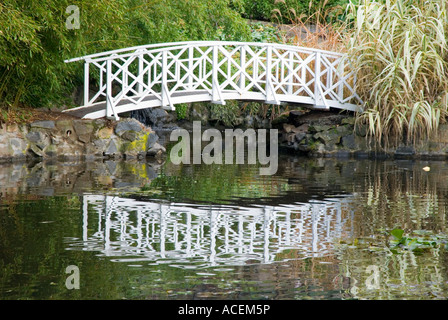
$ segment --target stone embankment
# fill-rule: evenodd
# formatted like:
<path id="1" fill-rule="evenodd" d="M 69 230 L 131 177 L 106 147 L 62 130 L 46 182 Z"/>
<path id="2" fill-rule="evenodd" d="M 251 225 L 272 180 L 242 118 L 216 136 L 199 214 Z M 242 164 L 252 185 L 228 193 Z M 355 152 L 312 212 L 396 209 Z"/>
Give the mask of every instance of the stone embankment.
<path id="1" fill-rule="evenodd" d="M 279 128 L 280 136 L 279 140 L 281 148 L 289 150 L 297 154 L 302 154 L 314 157 L 343 157 L 366 158 L 427 159 L 448 159 L 448 125 L 441 125 L 436 135 L 429 139 L 411 144 L 403 144 L 386 148 L 380 147 L 367 137 L 368 129 L 365 125 L 355 125 L 355 116 L 348 114 L 323 111 L 309 111 L 299 110 L 287 113 L 273 122 L 273 127 Z"/>
<path id="2" fill-rule="evenodd" d="M 77 160 L 111 159 L 141 159 L 147 157 L 160 157 L 166 152 L 165 148 L 158 143 L 158 136 L 153 130 L 134 119 L 124 119 L 117 122 L 102 119 L 96 120 L 90 120 L 72 119 L 74 120 L 38 121 L 28 124 L 4 124 L 0 126 L 0 162 L 34 159 Z"/>
<path id="3" fill-rule="evenodd" d="M 179 121 L 174 114 L 158 108 L 147 110 L 134 118 L 124 118 L 118 122 L 103 119 L 93 120 L 72 119 L 37 121 L 26 125 L 10 124 L 0 125 L 0 162 L 36 159 L 76 160 L 113 159 L 143 159 L 148 157 L 159 159 L 166 153 L 167 134 L 177 127 L 189 128 L 190 123 L 200 120 L 203 125 L 224 129 L 222 124 L 217 123 L 210 114 L 210 109 L 192 106 L 187 117 Z M 243 120 L 234 122 L 234 127 L 249 128 L 275 128 L 279 130 L 279 140 L 281 149 L 290 151 L 294 154 L 317 157 L 393 158 L 428 159 L 448 159 L 448 124 L 441 125 L 435 137 L 410 145 L 405 144 L 385 149 L 378 146 L 367 138 L 367 126 L 355 125 L 355 117 L 351 114 L 325 111 L 311 111 L 305 108 L 300 108 L 296 110 L 284 112 L 270 123 L 268 119 L 258 119 L 257 116 L 243 114 L 238 116 Z"/>

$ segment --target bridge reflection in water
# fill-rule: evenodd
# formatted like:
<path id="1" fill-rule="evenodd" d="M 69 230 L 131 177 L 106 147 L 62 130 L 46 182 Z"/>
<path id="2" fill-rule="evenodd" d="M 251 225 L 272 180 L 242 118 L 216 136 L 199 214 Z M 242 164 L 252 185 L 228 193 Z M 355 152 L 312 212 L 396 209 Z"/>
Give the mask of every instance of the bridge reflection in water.
<path id="1" fill-rule="evenodd" d="M 296 251 L 292 258 L 321 257 L 332 253 L 334 241 L 343 237 L 350 237 L 353 232 L 353 212 L 350 208 L 350 198 L 346 197 L 277 206 L 259 206 L 236 208 L 215 205 L 205 206 L 197 206 L 178 203 L 147 202 L 113 196 L 84 195 L 83 200 L 83 232 L 82 239 L 67 239 L 70 250 L 97 251 L 115 261 L 155 263 L 167 263 L 175 267 L 190 268 L 230 265 L 243 265 L 249 263 L 269 263 L 283 259 L 278 256 L 291 249 Z"/>

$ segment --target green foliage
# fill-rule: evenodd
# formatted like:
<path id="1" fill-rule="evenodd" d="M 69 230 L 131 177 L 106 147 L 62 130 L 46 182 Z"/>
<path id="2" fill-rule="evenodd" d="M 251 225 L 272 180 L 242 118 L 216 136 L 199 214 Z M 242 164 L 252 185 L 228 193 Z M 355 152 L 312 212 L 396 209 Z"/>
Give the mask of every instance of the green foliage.
<path id="1" fill-rule="evenodd" d="M 280 38 L 281 38 L 280 32 L 278 28 L 269 23 L 268 24 L 264 24 L 259 22 L 255 23 L 250 23 L 252 42 L 273 43 L 280 42 Z"/>
<path id="2" fill-rule="evenodd" d="M 177 119 L 181 120 L 186 118 L 188 114 L 189 108 L 189 104 L 179 104 L 177 105 L 176 106 L 176 111 Z"/>
<path id="3" fill-rule="evenodd" d="M 389 233 L 393 236 L 393 240 L 390 241 L 391 249 L 392 253 L 398 253 L 398 249 L 409 250 L 415 252 L 419 252 L 425 250 L 438 247 L 440 246 L 446 249 L 448 249 L 447 243 L 448 239 L 447 235 L 441 234 L 434 235 L 432 231 L 426 230 L 418 230 L 414 231 L 411 235 L 407 236 L 403 236 L 404 230 L 397 228 L 393 230 Z"/>
<path id="4" fill-rule="evenodd" d="M 259 0 L 255 1 L 249 0 L 235 0 L 232 5 L 237 10 L 245 17 L 250 19 L 287 23 L 294 21 L 298 18 L 311 17 L 317 12 L 327 11 L 339 6 L 344 7 L 348 4 L 349 0 L 327 0 L 323 1 L 317 0 Z"/>
<path id="5" fill-rule="evenodd" d="M 395 146 L 403 142 L 414 142 L 418 139 L 425 139 L 435 132 L 448 114 L 448 55 L 447 34 L 448 30 L 447 11 L 447 1 L 400 0 L 380 1 L 365 0 L 359 5 L 349 4 L 349 18 L 353 32 L 349 41 L 348 52 L 358 77 L 356 91 L 365 102 L 365 112 L 359 115 L 358 122 L 368 126 L 370 136 L 379 144 L 387 145 L 392 142 Z"/>
<path id="6" fill-rule="evenodd" d="M 226 101 L 226 105 L 210 104 L 211 120 L 217 120 L 221 122 L 226 126 L 234 126 L 236 123 L 241 111 L 238 101 Z"/>
<path id="7" fill-rule="evenodd" d="M 38 2 L 30 0 L 5 0 L 0 3 L 0 106 L 17 106 L 22 104 L 36 107 L 58 105 L 70 102 L 70 96 L 74 87 L 82 83 L 82 64 L 65 64 L 62 60 L 82 55 L 131 46 L 151 43 L 190 40 L 212 40 L 218 38 L 218 30 L 223 30 L 227 40 L 247 40 L 250 33 L 246 22 L 228 6 L 228 0 L 191 0 L 187 1 L 167 0 L 111 0 L 106 2 L 97 0 L 80 0 L 75 2 L 80 11 L 80 29 L 66 29 L 66 21 L 70 14 L 66 13 L 67 6 L 72 5 L 74 1 L 64 0 L 43 0 Z"/>

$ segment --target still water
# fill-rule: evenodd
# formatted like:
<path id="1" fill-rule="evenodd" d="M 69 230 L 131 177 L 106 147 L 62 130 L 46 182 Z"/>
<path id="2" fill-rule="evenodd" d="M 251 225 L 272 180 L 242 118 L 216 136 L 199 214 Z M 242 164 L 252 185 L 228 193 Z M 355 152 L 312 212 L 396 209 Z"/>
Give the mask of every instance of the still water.
<path id="1" fill-rule="evenodd" d="M 0 299 L 446 299 L 448 295 L 447 215 L 448 163 L 440 161 L 384 161 L 340 159 L 311 159 L 281 154 L 278 172 L 272 176 L 260 176 L 258 165 L 174 165 L 168 161 L 157 162 L 117 161 L 70 163 L 0 164 Z M 393 228 L 403 229 L 405 235 L 423 234 L 432 241 L 432 245 L 421 248 L 394 247 L 390 233 Z M 70 266 L 78 269 L 79 289 L 69 289 L 67 283 L 71 273 L 66 271 Z"/>

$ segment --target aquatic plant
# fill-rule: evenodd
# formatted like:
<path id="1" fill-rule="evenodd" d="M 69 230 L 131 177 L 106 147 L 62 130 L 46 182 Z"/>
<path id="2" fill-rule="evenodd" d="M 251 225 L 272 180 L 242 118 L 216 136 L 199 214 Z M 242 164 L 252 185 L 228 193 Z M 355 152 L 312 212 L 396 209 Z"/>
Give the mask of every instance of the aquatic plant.
<path id="1" fill-rule="evenodd" d="M 394 238 L 389 241 L 390 249 L 393 253 L 397 253 L 399 249 L 408 250 L 415 252 L 419 252 L 428 249 L 439 247 L 439 246 L 443 248 L 448 249 L 448 236 L 444 234 L 435 234 L 429 230 L 417 230 L 413 231 L 410 235 L 404 236 L 404 230 L 399 228 L 395 228 L 389 234 Z"/>

